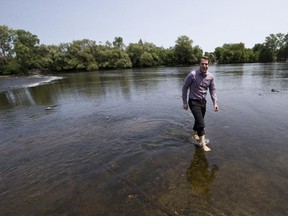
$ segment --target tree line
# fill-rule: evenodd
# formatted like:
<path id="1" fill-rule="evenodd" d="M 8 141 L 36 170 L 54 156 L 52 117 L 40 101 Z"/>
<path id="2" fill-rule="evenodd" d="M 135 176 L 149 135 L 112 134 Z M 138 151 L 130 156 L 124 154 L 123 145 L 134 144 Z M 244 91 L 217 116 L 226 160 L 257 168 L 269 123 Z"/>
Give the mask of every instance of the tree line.
<path id="1" fill-rule="evenodd" d="M 193 45 L 193 40 L 185 35 L 179 36 L 175 42 L 175 46 L 167 48 L 159 47 L 152 43 L 144 42 L 140 39 L 137 43 L 130 43 L 126 46 L 123 41 L 123 37 L 115 37 L 112 43 L 108 41 L 103 44 L 100 41 L 97 45 L 96 41 L 86 39 L 80 40 L 75 40 L 69 43 L 61 43 L 58 45 L 50 45 L 40 44 L 39 38 L 28 31 L 16 29 L 10 29 L 8 26 L 0 25 L 0 75 L 11 74 L 27 74 L 33 71 L 48 71 L 57 73 L 68 71 L 88 71 L 110 69 L 120 69 L 142 67 L 173 66 L 188 65 L 198 64 L 198 59 L 203 55 L 203 50 L 197 45 Z M 214 52 L 204 53 L 204 55 L 209 56 L 211 62 L 220 64 L 235 63 L 269 62 L 282 61 L 288 61 L 288 34 L 277 33 L 267 36 L 265 42 L 261 44 L 256 44 L 252 49 L 246 48 L 244 43 L 229 44 L 225 44 L 221 47 L 217 47 Z"/>

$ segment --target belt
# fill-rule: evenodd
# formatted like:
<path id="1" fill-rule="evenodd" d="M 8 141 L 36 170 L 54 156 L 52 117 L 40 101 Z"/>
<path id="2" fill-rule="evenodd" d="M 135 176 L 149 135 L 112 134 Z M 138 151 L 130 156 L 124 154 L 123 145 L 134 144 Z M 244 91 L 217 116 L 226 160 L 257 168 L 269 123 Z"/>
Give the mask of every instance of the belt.
<path id="1" fill-rule="evenodd" d="M 201 102 L 201 103 L 206 102 L 206 99 L 204 98 L 202 99 L 191 99 L 192 101 Z"/>

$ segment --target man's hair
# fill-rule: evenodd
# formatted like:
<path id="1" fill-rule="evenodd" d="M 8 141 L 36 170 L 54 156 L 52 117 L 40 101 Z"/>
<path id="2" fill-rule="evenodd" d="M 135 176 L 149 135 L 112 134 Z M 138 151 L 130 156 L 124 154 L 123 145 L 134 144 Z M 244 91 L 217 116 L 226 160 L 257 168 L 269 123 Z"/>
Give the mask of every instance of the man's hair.
<path id="1" fill-rule="evenodd" d="M 200 56 L 200 62 L 203 58 L 204 59 L 209 61 L 209 58 L 206 56 L 202 56 L 201 58 Z"/>

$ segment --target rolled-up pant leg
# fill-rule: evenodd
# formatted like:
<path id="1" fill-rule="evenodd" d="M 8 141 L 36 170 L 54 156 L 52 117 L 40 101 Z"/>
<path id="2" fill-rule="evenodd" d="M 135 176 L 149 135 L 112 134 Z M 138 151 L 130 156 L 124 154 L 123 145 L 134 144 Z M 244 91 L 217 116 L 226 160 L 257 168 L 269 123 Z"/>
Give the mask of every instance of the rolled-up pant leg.
<path id="1" fill-rule="evenodd" d="M 192 113 L 194 117 L 194 121 L 195 119 L 193 130 L 198 132 L 198 136 L 202 136 L 205 135 L 205 129 L 204 131 L 205 126 L 204 119 L 206 111 L 206 101 L 202 102 L 189 100 L 189 106 Z"/>

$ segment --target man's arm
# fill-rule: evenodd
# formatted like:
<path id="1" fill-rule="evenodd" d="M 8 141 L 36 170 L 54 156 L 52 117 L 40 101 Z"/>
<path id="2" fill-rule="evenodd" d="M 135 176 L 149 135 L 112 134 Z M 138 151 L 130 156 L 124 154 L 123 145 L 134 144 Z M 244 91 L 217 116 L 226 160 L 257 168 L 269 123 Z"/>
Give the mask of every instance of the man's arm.
<path id="1" fill-rule="evenodd" d="M 215 85 L 214 78 L 212 78 L 209 88 L 209 90 L 213 104 L 214 108 L 214 110 L 216 113 L 219 109 L 217 102 L 217 98 L 216 89 Z"/>
<path id="2" fill-rule="evenodd" d="M 191 73 L 189 73 L 185 79 L 182 89 L 182 93 L 183 107 L 186 111 L 188 108 L 187 96 L 188 90 L 189 89 L 191 84 L 193 80 L 193 77 Z"/>

